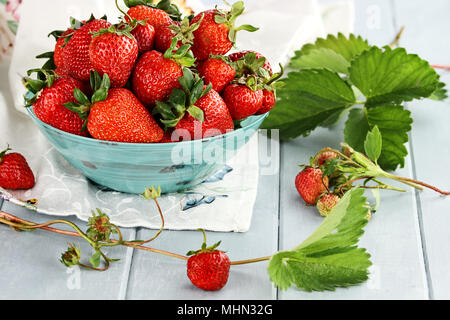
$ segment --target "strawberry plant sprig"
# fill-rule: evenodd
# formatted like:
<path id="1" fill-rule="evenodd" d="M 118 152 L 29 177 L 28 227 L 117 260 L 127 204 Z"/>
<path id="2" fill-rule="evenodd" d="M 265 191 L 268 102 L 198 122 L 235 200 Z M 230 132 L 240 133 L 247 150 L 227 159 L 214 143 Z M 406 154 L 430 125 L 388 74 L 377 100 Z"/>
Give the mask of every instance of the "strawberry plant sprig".
<path id="1" fill-rule="evenodd" d="M 336 194 L 342 194 L 348 189 L 354 187 L 353 183 L 359 181 L 364 181 L 362 188 L 370 188 L 385 189 L 404 192 L 405 190 L 388 185 L 378 179 L 388 179 L 396 181 L 412 187 L 419 190 L 423 190 L 423 187 L 430 189 L 442 195 L 450 195 L 450 192 L 441 190 L 427 183 L 413 179 L 398 176 L 387 172 L 382 169 L 378 163 L 382 148 L 383 139 L 379 129 L 376 125 L 367 135 L 364 144 L 365 154 L 356 151 L 347 144 L 342 142 L 342 151 L 329 148 L 322 149 L 310 162 L 310 166 L 317 166 L 323 170 L 324 176 L 331 177 L 331 181 L 330 186 L 333 186 Z M 368 182 L 374 182 L 376 186 L 368 186 Z"/>
<path id="2" fill-rule="evenodd" d="M 344 131 L 345 142 L 357 151 L 364 152 L 364 138 L 377 125 L 383 137 L 383 144 L 378 162 L 384 170 L 395 170 L 398 166 L 403 167 L 408 153 L 405 146 L 413 121 L 410 111 L 404 108 L 404 103 L 417 99 L 425 99 L 444 100 L 447 96 L 444 82 L 440 81 L 439 75 L 429 63 L 416 55 L 407 53 L 403 48 L 393 49 L 389 46 L 381 47 L 373 46 L 359 36 L 338 34 L 337 36 L 330 35 L 326 38 L 319 38 L 313 43 L 304 45 L 291 60 L 288 66 L 291 70 L 286 78 L 282 79 L 285 85 L 277 91 L 278 99 L 277 105 L 263 124 L 264 129 L 280 129 L 280 137 L 284 140 L 307 135 L 319 126 L 327 127 L 335 123 L 349 112 Z"/>
<path id="3" fill-rule="evenodd" d="M 43 229 L 59 233 L 78 237 L 84 239 L 92 248 L 94 252 L 90 259 L 90 266 L 81 262 L 81 250 L 74 244 L 70 244 L 69 247 L 61 256 L 60 262 L 68 267 L 79 266 L 90 270 L 103 271 L 107 270 L 112 262 L 118 261 L 118 259 L 110 259 L 101 249 L 109 247 L 121 246 L 120 245 L 152 251 L 180 258 L 179 255 L 169 253 L 159 250 L 155 250 L 141 246 L 156 239 L 161 233 L 164 227 L 164 219 L 162 211 L 157 200 L 161 195 L 161 188 L 150 187 L 152 188 L 147 188 L 142 195 L 145 199 L 154 201 L 157 207 L 161 220 L 161 226 L 157 233 L 151 238 L 147 240 L 138 240 L 128 241 L 124 240 L 120 228 L 116 225 L 111 223 L 108 215 L 104 213 L 99 209 L 92 211 L 92 216 L 88 221 L 88 228 L 85 233 L 76 224 L 66 220 L 57 219 L 41 224 L 36 224 L 2 212 L 0 214 L 0 223 L 8 225 L 12 227 L 16 230 L 28 230 Z M 53 224 L 66 224 L 72 228 L 74 232 L 67 231 L 50 228 Z M 117 235 L 119 239 L 110 239 L 113 234 Z M 102 259 L 104 262 L 104 267 L 100 267 Z"/>
<path id="4" fill-rule="evenodd" d="M 208 287 L 204 290 L 215 290 L 222 286 L 228 275 L 229 266 L 234 266 L 269 261 L 268 273 L 275 285 L 283 289 L 287 288 L 294 283 L 300 288 L 307 291 L 318 290 L 333 290 L 337 287 L 346 287 L 360 283 L 367 280 L 368 268 L 371 264 L 369 257 L 365 250 L 355 246 L 367 221 L 365 214 L 367 210 L 365 206 L 365 199 L 362 195 L 362 189 L 355 189 L 348 192 L 342 199 L 339 204 L 312 235 L 305 240 L 300 246 L 290 251 L 279 252 L 273 255 L 245 260 L 234 261 L 230 262 L 223 252 L 216 249 L 218 243 L 209 248 L 204 244 L 199 252 L 189 252 L 190 257 L 149 247 L 143 246 L 144 241 L 124 241 L 118 228 L 119 240 L 110 238 L 110 242 L 99 242 L 110 247 L 120 245 L 168 256 L 186 261 L 188 270 L 193 271 L 192 263 L 195 261 L 207 264 L 195 266 L 200 270 L 208 270 L 208 277 L 216 277 L 222 284 L 218 287 Z M 22 230 L 30 230 L 39 229 L 92 241 L 79 227 L 69 221 L 61 220 L 55 220 L 41 224 L 37 224 L 0 211 L 0 223 Z M 94 270 L 101 271 L 107 270 L 111 262 L 116 261 L 106 257 L 103 252 L 95 253 L 90 260 L 92 267 L 81 263 L 81 250 L 74 244 L 70 244 L 68 249 L 61 257 L 61 262 L 68 267 L 79 266 Z M 215 274 L 217 259 L 202 258 L 197 255 L 205 254 L 220 255 L 221 259 L 220 268 L 220 274 Z M 52 228 L 50 225 L 58 223 L 67 224 L 72 227 L 76 232 Z M 153 188 L 144 192 L 144 196 L 157 197 L 160 191 Z M 102 214 L 99 224 L 103 226 L 109 225 Z M 99 262 L 102 257 L 105 262 L 105 267 L 99 269 Z M 325 270 L 327 275 L 323 276 Z M 195 284 L 199 284 L 196 279 Z"/>

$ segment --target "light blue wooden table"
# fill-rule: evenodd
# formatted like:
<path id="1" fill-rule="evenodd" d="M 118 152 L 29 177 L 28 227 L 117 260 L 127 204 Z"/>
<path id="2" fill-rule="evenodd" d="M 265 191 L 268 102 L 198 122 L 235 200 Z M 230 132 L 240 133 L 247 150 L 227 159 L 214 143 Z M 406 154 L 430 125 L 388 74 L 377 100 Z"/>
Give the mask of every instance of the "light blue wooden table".
<path id="1" fill-rule="evenodd" d="M 5 226 L 0 226 L 0 299 L 270 299 L 450 299 L 450 266 L 450 198 L 444 198 L 430 191 L 416 192 L 411 190 L 403 194 L 383 192 L 381 206 L 367 227 L 360 244 L 373 255 L 370 281 L 359 286 L 322 293 L 307 293 L 294 289 L 279 291 L 273 287 L 266 272 L 267 262 L 232 267 L 228 285 L 218 292 L 204 292 L 193 287 L 186 276 L 184 261 L 131 249 L 115 248 L 108 255 L 122 258 L 106 272 L 102 273 L 76 269 L 67 269 L 58 262 L 59 255 L 73 238 L 41 231 L 17 233 Z M 222 249 L 229 251 L 231 261 L 270 255 L 278 250 L 289 249 L 297 245 L 319 225 L 321 220 L 313 208 L 306 207 L 297 194 L 293 182 L 298 170 L 297 164 L 306 163 L 310 156 L 325 146 L 337 147 L 342 140 L 342 123 L 332 130 L 318 129 L 311 136 L 282 144 L 280 154 L 273 154 L 272 159 L 280 163 L 279 174 L 261 176 L 257 202 L 250 231 L 246 233 L 207 233 L 210 243 L 222 239 Z M 449 64 L 450 44 L 448 40 L 450 4 L 448 0 L 421 1 L 417 0 L 359 0 L 355 2 L 356 18 L 355 32 L 369 39 L 372 44 L 383 45 L 389 43 L 402 25 L 407 26 L 399 44 L 435 64 Z M 450 158 L 450 102 L 433 102 L 428 100 L 408 104 L 415 120 L 408 145 L 409 153 L 405 166 L 397 174 L 433 183 L 443 189 L 450 189 L 448 162 Z M 151 246 L 184 254 L 187 248 L 197 248 L 202 238 L 198 232 L 165 231 Z M 0 201 L 1 210 L 38 222 L 46 221 L 50 218 Z M 123 231 L 126 239 L 146 238 L 155 231 L 138 228 Z M 450 85 L 450 73 L 442 73 L 442 80 Z M 82 244 L 81 249 L 88 253 L 88 247 Z"/>

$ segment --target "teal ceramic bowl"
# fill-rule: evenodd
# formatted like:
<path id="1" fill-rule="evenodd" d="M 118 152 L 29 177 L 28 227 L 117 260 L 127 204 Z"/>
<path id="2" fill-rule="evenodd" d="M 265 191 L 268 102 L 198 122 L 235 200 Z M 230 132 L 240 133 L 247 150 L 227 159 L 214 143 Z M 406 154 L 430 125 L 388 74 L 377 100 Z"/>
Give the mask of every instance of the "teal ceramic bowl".
<path id="1" fill-rule="evenodd" d="M 102 141 L 75 135 L 59 130 L 39 120 L 34 113 L 32 108 L 28 108 L 28 112 L 41 131 L 60 154 L 70 163 L 88 178 L 98 184 L 117 191 L 136 194 L 143 193 L 146 187 L 155 186 L 160 186 L 164 193 L 175 192 L 190 188 L 201 183 L 222 168 L 227 160 L 234 156 L 239 149 L 245 145 L 256 132 L 268 114 L 250 117 L 241 122 L 241 128 L 229 133 L 205 139 L 171 143 L 140 144 L 134 143 L 122 143 Z"/>

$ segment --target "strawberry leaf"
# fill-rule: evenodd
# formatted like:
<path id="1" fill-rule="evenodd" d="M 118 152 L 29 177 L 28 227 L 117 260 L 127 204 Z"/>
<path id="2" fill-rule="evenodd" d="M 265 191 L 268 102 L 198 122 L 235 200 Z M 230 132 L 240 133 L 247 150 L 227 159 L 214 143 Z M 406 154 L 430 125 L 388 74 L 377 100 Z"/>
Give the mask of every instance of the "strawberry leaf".
<path id="1" fill-rule="evenodd" d="M 342 111 L 356 103 L 355 96 L 350 86 L 334 72 L 325 69 L 319 70 L 314 69 L 288 73 L 288 78 L 281 80 L 285 85 L 277 90 L 278 101 L 277 106 L 273 109 L 262 126 L 267 129 L 280 129 L 280 137 L 283 139 L 295 138 L 301 135 L 306 135 L 322 123 L 332 115 L 337 112 Z"/>
<path id="2" fill-rule="evenodd" d="M 364 282 L 368 279 L 368 268 L 371 264 L 369 254 L 362 248 L 355 246 L 364 232 L 363 228 L 367 223 L 367 213 L 366 200 L 363 196 L 364 190 L 359 188 L 348 191 L 337 205 L 312 235 L 297 247 L 292 250 L 279 252 L 270 258 L 268 269 L 269 276 L 276 286 L 283 290 L 295 285 L 300 289 L 308 291 L 315 291 L 334 290 L 338 287 L 346 287 Z"/>
<path id="3" fill-rule="evenodd" d="M 345 141 L 353 148 L 357 151 L 361 152 L 365 151 L 364 145 L 367 134 L 377 126 L 382 137 L 382 144 L 381 153 L 378 162 L 381 167 L 386 170 L 394 170 L 399 166 L 404 168 L 404 159 L 408 153 L 404 144 L 408 141 L 408 133 L 411 129 L 412 120 L 410 111 L 406 110 L 401 106 L 396 106 L 386 105 L 363 109 L 355 109 L 351 110 L 344 130 Z"/>
<path id="4" fill-rule="evenodd" d="M 350 69 L 350 80 L 367 98 L 366 104 L 368 107 L 372 106 L 388 104 L 398 104 L 415 99 L 430 97 L 437 88 L 439 77 L 436 72 L 426 61 L 421 59 L 416 54 L 409 54 L 402 48 L 398 48 L 393 50 L 386 46 L 383 50 L 373 46 L 371 49 L 364 52 L 355 60 L 351 64 Z"/>

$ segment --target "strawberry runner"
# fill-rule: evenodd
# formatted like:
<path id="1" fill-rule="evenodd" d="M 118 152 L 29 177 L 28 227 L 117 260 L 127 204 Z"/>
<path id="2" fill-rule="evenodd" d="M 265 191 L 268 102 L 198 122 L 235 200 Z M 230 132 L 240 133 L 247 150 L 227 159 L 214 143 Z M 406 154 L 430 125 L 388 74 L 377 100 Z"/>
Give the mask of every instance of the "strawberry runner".
<path id="1" fill-rule="evenodd" d="M 46 39 L 50 25 L 67 25 L 66 18 L 70 13 L 62 12 L 66 10 L 53 5 L 54 0 L 42 0 L 47 8 L 53 8 L 56 21 L 48 21 L 36 26 L 31 23 L 39 12 L 32 1 L 24 3 L 22 10 L 23 24 L 19 32 L 14 56 L 10 72 L 10 88 L 3 88 L 0 99 L 0 105 L 8 105 L 8 108 L 0 108 L 0 147 L 6 147 L 7 143 L 30 159 L 30 165 L 36 174 L 37 182 L 36 187 L 29 191 L 7 192 L 1 189 L 1 196 L 14 203 L 37 210 L 41 213 L 62 216 L 75 215 L 86 221 L 90 216 L 90 209 L 98 207 L 110 215 L 113 222 L 121 226 L 129 227 L 140 226 L 151 228 L 159 228 L 158 213 L 146 211 L 146 202 L 138 196 L 113 192 L 90 182 L 60 156 L 48 143 L 31 121 L 23 113 L 23 89 L 19 76 L 36 64 L 34 56 L 49 49 L 53 42 L 36 42 L 29 38 L 31 33 L 35 39 Z M 166 217 L 166 228 L 179 230 L 203 228 L 208 230 L 245 232 L 250 228 L 254 204 L 256 199 L 259 172 L 258 141 L 256 137 L 230 162 L 204 183 L 185 194 L 171 194 L 163 197 L 160 202 Z M 246 3 L 248 11 L 243 22 L 248 22 L 260 27 L 260 31 L 253 33 L 243 33 L 238 35 L 236 51 L 245 50 L 252 47 L 265 54 L 275 67 L 286 62 L 291 51 L 323 34 L 323 26 L 318 7 L 314 1 L 301 1 L 292 11 L 290 15 L 271 16 L 271 23 L 258 8 L 268 6 L 278 8 L 273 0 Z M 113 5 L 105 9 L 100 1 L 78 0 L 77 9 L 86 15 L 104 13 L 113 19 L 118 13 Z M 278 24 L 282 30 L 287 24 L 294 26 L 290 33 L 282 34 L 273 26 Z M 206 9 L 192 0 L 187 3 L 197 12 Z M 34 198 L 38 199 L 37 205 L 26 201 Z M 165 170 L 176 170 L 176 166 L 168 166 Z M 235 212 L 235 207 L 240 207 L 239 214 Z M 242 25 L 242 21 L 237 21 L 236 26 Z M 274 23 L 273 19 L 279 19 L 279 23 Z M 308 30 L 308 32 L 296 32 L 299 30 Z M 26 32 L 32 29 L 33 33 Z"/>

